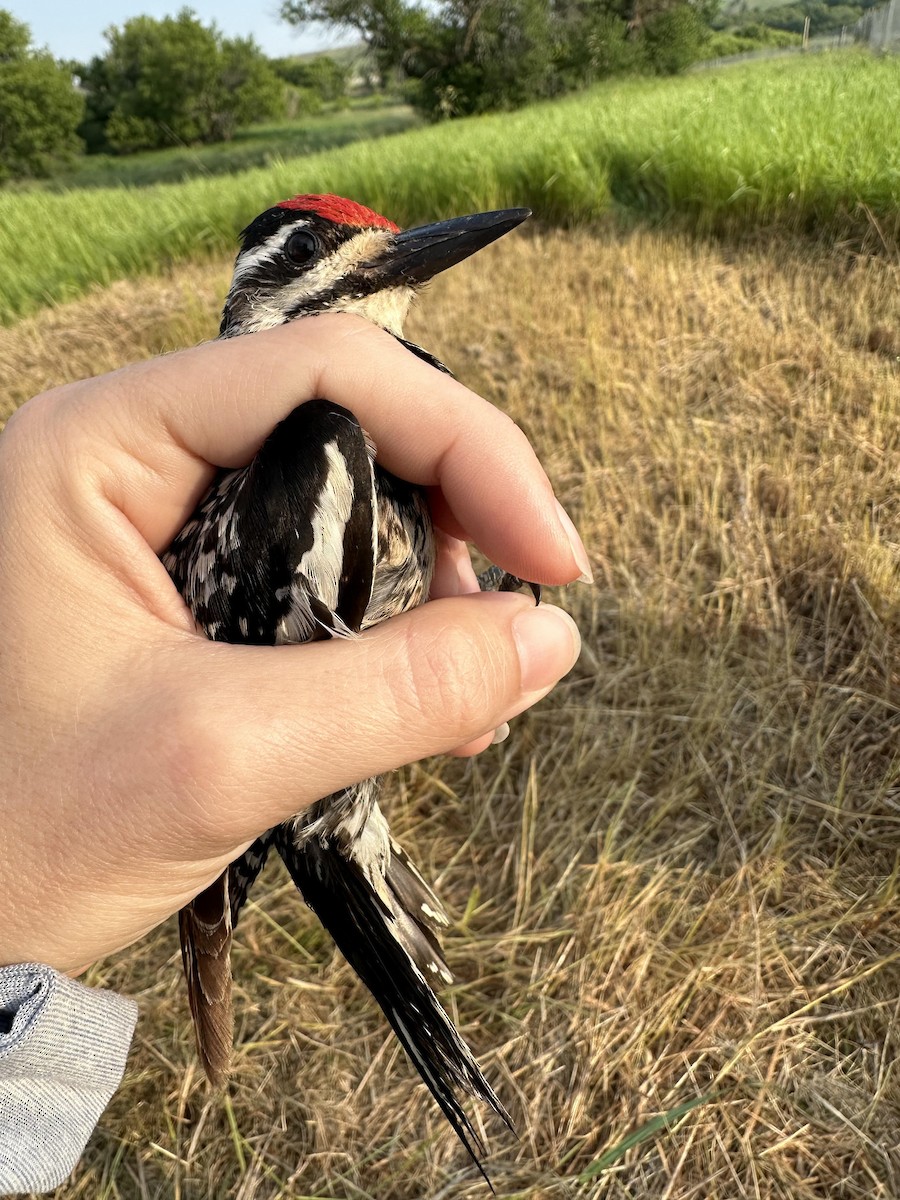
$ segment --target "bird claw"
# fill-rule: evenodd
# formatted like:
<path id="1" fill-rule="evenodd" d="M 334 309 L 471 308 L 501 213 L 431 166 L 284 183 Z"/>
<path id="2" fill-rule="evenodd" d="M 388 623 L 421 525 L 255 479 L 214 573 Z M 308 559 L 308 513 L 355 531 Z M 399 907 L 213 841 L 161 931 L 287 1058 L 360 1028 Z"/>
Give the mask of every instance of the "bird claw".
<path id="1" fill-rule="evenodd" d="M 540 603 L 542 594 L 541 585 L 530 581 L 523 580 L 507 572 L 504 575 L 499 585 L 498 590 L 502 592 L 510 592 L 517 591 L 527 588 L 531 591 L 534 597 L 536 605 Z"/>
<path id="2" fill-rule="evenodd" d="M 484 591 L 514 592 L 524 588 L 529 588 L 534 596 L 536 605 L 540 603 L 541 597 L 541 585 L 529 581 L 525 581 L 494 565 L 487 569 L 478 576 L 479 587 Z"/>

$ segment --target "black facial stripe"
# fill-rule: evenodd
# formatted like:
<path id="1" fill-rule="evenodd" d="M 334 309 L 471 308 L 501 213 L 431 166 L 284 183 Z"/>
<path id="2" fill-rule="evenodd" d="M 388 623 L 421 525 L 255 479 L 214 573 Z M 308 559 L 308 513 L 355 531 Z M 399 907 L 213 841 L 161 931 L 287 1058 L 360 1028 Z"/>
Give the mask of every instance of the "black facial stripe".
<path id="1" fill-rule="evenodd" d="M 241 331 L 240 324 L 245 316 L 248 302 L 258 303 L 262 294 L 277 295 L 282 286 L 295 282 L 302 273 L 302 269 L 292 268 L 277 256 L 241 278 L 239 287 L 231 293 L 224 309 L 220 329 L 220 337 Z M 282 321 L 287 322 L 306 315 L 315 315 L 329 310 L 341 299 L 349 297 L 361 299 L 379 290 L 383 282 L 377 271 L 361 272 L 338 280 L 331 287 L 301 299 L 283 313 Z M 233 320 L 238 324 L 231 330 Z"/>
<path id="2" fill-rule="evenodd" d="M 326 253 L 336 249 L 339 245 L 360 233 L 362 227 L 337 224 L 323 218 L 317 213 L 294 209 L 287 209 L 276 206 L 262 213 L 240 233 L 242 253 L 258 248 L 287 226 L 297 225 L 314 233 Z"/>
<path id="3" fill-rule="evenodd" d="M 291 320 L 306 315 L 313 315 L 331 308 L 339 300 L 347 297 L 362 298 L 379 290 L 382 282 L 376 272 L 365 275 L 361 273 L 342 278 L 326 290 L 304 298 L 286 311 L 285 320 Z"/>
<path id="4" fill-rule="evenodd" d="M 238 256 L 232 286 L 224 308 L 219 336 L 228 337 L 242 332 L 254 308 L 270 296 L 280 309 L 292 290 L 297 290 L 307 271 L 315 268 L 330 258 L 346 243 L 364 232 L 363 227 L 336 224 L 313 213 L 275 208 L 260 215 L 243 233 L 243 248 Z M 286 321 L 329 310 L 344 298 L 363 298 L 378 291 L 386 283 L 380 272 L 369 267 L 335 280 L 331 285 L 323 284 L 323 289 L 298 298 L 291 308 L 284 311 L 281 320 Z M 319 253 L 305 265 L 290 263 L 284 251 L 292 226 L 313 233 L 319 244 Z M 246 256 L 261 251 L 258 262 L 246 262 Z M 274 237 L 282 243 L 279 247 L 267 246 Z"/>
<path id="5" fill-rule="evenodd" d="M 242 234 L 242 248 L 236 260 L 234 284 L 237 292 L 276 291 L 298 279 L 306 269 L 328 258 L 344 244 L 363 232 L 360 227 L 335 224 L 312 213 L 274 208 L 260 215 Z M 293 226 L 308 232 L 318 241 L 319 251 L 307 264 L 291 263 L 285 252 L 285 247 L 291 235 L 290 230 Z M 278 234 L 283 231 L 278 245 L 265 252 L 261 260 L 251 265 L 242 265 L 241 258 L 248 253 L 266 247 Z"/>

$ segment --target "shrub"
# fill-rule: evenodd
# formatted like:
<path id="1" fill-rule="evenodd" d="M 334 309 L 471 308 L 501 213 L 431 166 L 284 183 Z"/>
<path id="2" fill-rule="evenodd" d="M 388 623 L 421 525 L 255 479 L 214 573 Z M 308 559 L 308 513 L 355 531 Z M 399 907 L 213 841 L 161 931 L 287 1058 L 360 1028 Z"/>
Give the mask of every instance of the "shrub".
<path id="1" fill-rule="evenodd" d="M 286 88 L 252 38 L 225 39 L 214 27 L 205 27 L 187 8 L 175 16 L 159 20 L 141 15 L 107 31 L 109 50 L 78 71 L 88 98 L 83 134 L 91 151 L 109 149 L 122 153 L 171 145 L 229 140 L 239 126 L 283 114 Z"/>
<path id="2" fill-rule="evenodd" d="M 56 62 L 48 52 L 31 48 L 30 28 L 4 10 L 0 10 L 0 180 L 47 174 L 58 159 L 70 157 L 84 148 L 75 134 L 84 110 L 84 99 L 75 89 L 71 72 L 65 65 Z"/>

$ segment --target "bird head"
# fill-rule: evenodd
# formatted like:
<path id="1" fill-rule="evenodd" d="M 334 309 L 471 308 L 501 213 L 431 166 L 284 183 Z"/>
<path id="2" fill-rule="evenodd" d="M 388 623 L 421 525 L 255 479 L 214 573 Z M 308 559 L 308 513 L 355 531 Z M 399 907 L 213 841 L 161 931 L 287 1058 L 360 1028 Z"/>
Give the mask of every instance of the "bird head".
<path id="1" fill-rule="evenodd" d="M 274 327 L 301 316 L 333 311 L 352 311 L 399 336 L 410 303 L 419 287 L 434 276 L 509 232 L 530 215 L 528 208 L 476 214 L 403 230 L 390 220 L 353 201 L 330 195 L 298 195 L 263 212 L 243 232 L 219 334 L 228 337 Z"/>

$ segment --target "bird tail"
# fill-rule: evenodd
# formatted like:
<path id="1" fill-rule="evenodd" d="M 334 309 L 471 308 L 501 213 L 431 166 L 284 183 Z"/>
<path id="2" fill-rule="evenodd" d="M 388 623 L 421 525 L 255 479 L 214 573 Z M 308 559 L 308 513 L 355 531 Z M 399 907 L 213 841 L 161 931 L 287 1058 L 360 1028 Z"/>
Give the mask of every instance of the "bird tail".
<path id="1" fill-rule="evenodd" d="M 250 888 L 265 863 L 272 837 L 271 831 L 258 839 L 215 880 L 179 912 L 179 930 L 183 965 L 198 1051 L 207 1077 L 214 1086 L 222 1086 L 227 1078 L 231 1062 L 234 1026 L 230 956 L 233 930 Z"/>
<path id="2" fill-rule="evenodd" d="M 198 1050 L 206 1075 L 214 1086 L 221 1086 L 228 1074 L 233 1042 L 232 978 L 230 964 L 232 925 L 228 897 L 228 875 L 227 870 L 179 912 L 179 930 L 183 964 Z"/>
<path id="3" fill-rule="evenodd" d="M 298 845 L 287 836 L 276 843 L 292 879 L 352 967 L 379 1004 L 417 1070 L 486 1182 L 490 1183 L 480 1160 L 486 1148 L 461 1104 L 460 1094 L 467 1094 L 488 1104 L 512 1131 L 512 1121 L 429 984 L 427 976 L 451 982 L 434 929 L 448 923 L 439 902 L 400 847 L 391 839 L 386 863 L 376 877 L 353 856 L 353 847 L 331 837 L 314 837 Z"/>

